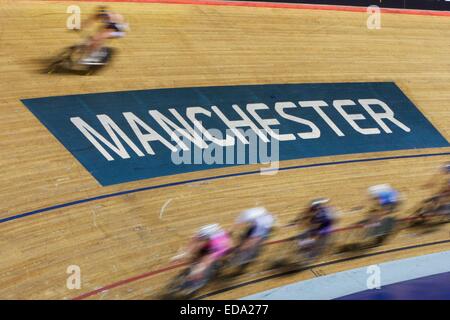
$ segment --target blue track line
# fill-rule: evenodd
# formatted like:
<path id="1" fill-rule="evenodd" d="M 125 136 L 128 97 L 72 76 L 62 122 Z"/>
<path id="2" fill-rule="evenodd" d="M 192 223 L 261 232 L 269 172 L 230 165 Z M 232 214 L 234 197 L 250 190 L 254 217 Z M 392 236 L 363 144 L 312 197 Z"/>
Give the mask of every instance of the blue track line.
<path id="1" fill-rule="evenodd" d="M 145 187 L 117 192 L 78 200 L 51 206 L 23 213 L 0 219 L 0 223 L 3 223 L 23 218 L 41 213 L 49 212 L 55 210 L 80 204 L 130 194 L 151 190 L 170 187 L 192 183 L 219 179 L 249 175 L 261 173 L 261 170 L 251 171 L 200 178 L 188 180 Z M 444 153 L 421 154 L 397 156 L 384 157 L 361 159 L 346 160 L 340 161 L 319 163 L 313 164 L 292 166 L 276 169 L 262 170 L 264 172 L 277 171 L 283 171 L 308 168 L 355 163 L 391 160 L 428 157 L 450 155 L 450 152 L 442 152 Z"/>

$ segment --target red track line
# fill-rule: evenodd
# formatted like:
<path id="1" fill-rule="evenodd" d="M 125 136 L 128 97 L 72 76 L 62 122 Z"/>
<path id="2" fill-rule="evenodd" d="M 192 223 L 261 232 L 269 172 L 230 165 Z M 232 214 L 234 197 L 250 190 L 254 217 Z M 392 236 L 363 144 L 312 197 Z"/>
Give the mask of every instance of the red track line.
<path id="1" fill-rule="evenodd" d="M 145 273 L 132 277 L 122 280 L 116 282 L 105 286 L 95 290 L 82 294 L 72 299 L 73 300 L 81 300 L 91 296 L 96 295 L 102 292 L 119 286 L 139 280 L 148 277 L 174 269 L 187 265 L 187 263 L 182 263 L 178 264 L 163 268 Z"/>
<path id="2" fill-rule="evenodd" d="M 86 2 L 119 2 L 142 3 L 176 4 L 203 5 L 228 6 L 247 7 L 272 8 L 294 9 L 313 10 L 341 11 L 352 12 L 366 12 L 367 8 L 365 7 L 331 5 L 302 4 L 296 3 L 279 3 L 265 2 L 239 1 L 213 0 L 100 0 L 102 1 L 94 0 L 73 0 L 71 1 Z M 423 10 L 411 9 L 383 8 L 380 8 L 381 13 L 401 14 L 432 16 L 450 16 L 450 11 Z"/>

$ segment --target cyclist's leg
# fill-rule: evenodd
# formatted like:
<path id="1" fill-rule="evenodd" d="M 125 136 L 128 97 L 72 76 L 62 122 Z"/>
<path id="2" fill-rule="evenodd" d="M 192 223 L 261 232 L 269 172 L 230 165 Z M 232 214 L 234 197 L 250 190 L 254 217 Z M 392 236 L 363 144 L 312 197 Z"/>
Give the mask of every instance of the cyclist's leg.
<path id="1" fill-rule="evenodd" d="M 438 198 L 436 205 L 436 209 L 440 209 L 449 205 L 450 201 L 450 190 L 447 189 L 449 188 L 446 188 L 439 193 Z"/>
<path id="2" fill-rule="evenodd" d="M 108 39 L 111 38 L 114 31 L 110 29 L 103 29 L 100 31 L 92 37 L 90 42 L 86 50 L 85 60 L 87 60 L 91 58 L 97 53 L 98 53 L 103 46 L 104 42 Z"/>
<path id="3" fill-rule="evenodd" d="M 240 249 L 243 251 L 251 250 L 252 249 L 259 245 L 262 239 L 262 238 L 257 236 L 253 236 L 249 238 L 243 244 Z"/>
<path id="4" fill-rule="evenodd" d="M 239 250 L 242 251 L 247 249 L 251 246 L 251 242 L 252 236 L 255 230 L 255 226 L 250 226 L 242 236 L 240 240 L 240 242 L 238 246 Z"/>
<path id="5" fill-rule="evenodd" d="M 314 244 L 318 235 L 319 229 L 320 228 L 316 227 L 300 234 L 297 237 L 297 242 L 299 251 L 301 252 L 304 250 L 309 250 Z"/>
<path id="6" fill-rule="evenodd" d="M 423 222 L 428 217 L 435 215 L 441 206 L 442 202 L 442 193 L 440 192 L 435 195 L 431 197 L 424 201 L 424 203 L 422 207 L 416 211 L 416 216 L 419 221 L 419 222 Z"/>
<path id="7" fill-rule="evenodd" d="M 250 257 L 255 256 L 256 256 L 262 243 L 269 237 L 272 228 L 270 227 L 255 226 L 250 230 L 248 234 L 248 238 L 246 242 L 245 249 L 248 251 L 252 251 Z"/>
<path id="8" fill-rule="evenodd" d="M 189 281 L 198 281 L 202 279 L 204 277 L 205 273 L 212 264 L 214 261 L 212 255 L 208 255 L 201 257 L 199 261 L 191 268 L 191 272 L 187 277 Z"/>
<path id="9" fill-rule="evenodd" d="M 330 225 L 320 229 L 317 234 L 313 248 L 311 255 L 312 257 L 321 255 L 324 251 L 325 250 L 330 237 L 332 232 L 332 226 Z"/>

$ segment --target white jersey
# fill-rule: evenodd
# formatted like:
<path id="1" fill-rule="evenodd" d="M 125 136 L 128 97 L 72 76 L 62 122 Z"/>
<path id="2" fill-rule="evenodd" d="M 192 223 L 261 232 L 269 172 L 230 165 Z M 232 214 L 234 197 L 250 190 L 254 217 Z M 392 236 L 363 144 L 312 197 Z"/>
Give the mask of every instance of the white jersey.
<path id="1" fill-rule="evenodd" d="M 252 237 L 263 237 L 267 236 L 271 229 L 274 223 L 274 219 L 272 215 L 268 213 L 254 218 L 246 219 L 242 217 L 241 216 L 238 220 L 239 223 L 246 222 L 244 223 L 248 223 L 252 226 L 250 228 L 250 232 L 249 236 Z"/>

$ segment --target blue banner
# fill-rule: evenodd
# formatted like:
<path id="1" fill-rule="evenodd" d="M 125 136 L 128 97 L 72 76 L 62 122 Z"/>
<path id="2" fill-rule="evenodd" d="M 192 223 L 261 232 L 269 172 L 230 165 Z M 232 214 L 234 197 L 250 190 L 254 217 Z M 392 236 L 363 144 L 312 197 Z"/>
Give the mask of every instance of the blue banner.
<path id="1" fill-rule="evenodd" d="M 329 84 L 283 84 L 161 89 L 63 96 L 21 100 L 29 109 L 103 186 L 143 179 L 242 164 L 346 154 L 424 148 L 448 147 L 449 143 L 432 125 L 394 83 L 333 83 Z"/>

